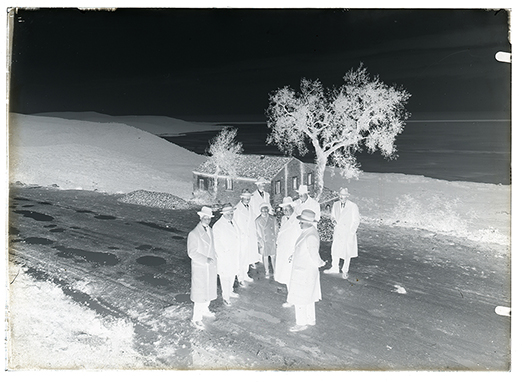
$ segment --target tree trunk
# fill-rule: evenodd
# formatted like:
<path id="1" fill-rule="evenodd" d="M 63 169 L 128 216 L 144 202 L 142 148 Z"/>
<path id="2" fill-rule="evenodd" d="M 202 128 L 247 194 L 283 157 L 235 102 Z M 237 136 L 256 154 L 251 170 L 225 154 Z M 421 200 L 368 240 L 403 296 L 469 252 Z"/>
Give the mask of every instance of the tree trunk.
<path id="1" fill-rule="evenodd" d="M 325 168 L 327 165 L 327 159 L 328 157 L 323 149 L 317 139 L 311 137 L 312 145 L 316 154 L 316 195 L 314 199 L 319 200 L 322 192 L 323 192 L 323 177 L 325 173 Z"/>
<path id="2" fill-rule="evenodd" d="M 218 186 L 218 173 L 217 171 L 214 175 L 213 188 L 213 196 L 215 201 L 217 200 Z"/>
<path id="3" fill-rule="evenodd" d="M 316 194 L 315 198 L 318 202 L 323 190 L 324 182 L 324 174 L 327 162 L 328 156 L 323 149 L 320 144 L 317 138 L 309 134 L 309 137 L 314 148 L 316 156 L 316 175 L 317 179 Z"/>
<path id="4" fill-rule="evenodd" d="M 323 191 L 324 183 L 324 175 L 326 167 L 327 161 L 327 156 L 322 152 L 320 152 L 316 151 L 317 155 L 316 156 L 316 166 L 317 186 L 315 199 L 318 201 Z"/>

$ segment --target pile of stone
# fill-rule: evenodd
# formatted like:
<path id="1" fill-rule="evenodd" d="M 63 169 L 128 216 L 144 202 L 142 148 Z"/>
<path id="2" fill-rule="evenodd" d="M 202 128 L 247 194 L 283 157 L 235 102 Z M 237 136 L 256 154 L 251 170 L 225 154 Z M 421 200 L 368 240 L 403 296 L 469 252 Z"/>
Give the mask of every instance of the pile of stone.
<path id="1" fill-rule="evenodd" d="M 166 209 L 186 209 L 195 207 L 193 203 L 188 202 L 181 198 L 171 194 L 142 190 L 138 190 L 126 194 L 117 200 L 126 203 L 133 204 Z"/>

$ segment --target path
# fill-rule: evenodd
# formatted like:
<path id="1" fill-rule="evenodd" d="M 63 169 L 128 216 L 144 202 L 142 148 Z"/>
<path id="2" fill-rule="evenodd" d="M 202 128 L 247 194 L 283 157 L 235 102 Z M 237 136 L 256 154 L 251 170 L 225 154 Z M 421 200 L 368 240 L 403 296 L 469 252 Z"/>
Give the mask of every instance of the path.
<path id="1" fill-rule="evenodd" d="M 498 315 L 493 311 L 497 305 L 510 306 L 509 261 L 501 252 L 425 232 L 389 227 L 361 226 L 359 233 L 360 257 L 352 261 L 348 282 L 339 276 L 321 275 L 323 298 L 317 305 L 317 325 L 298 334 L 287 331 L 294 323 L 293 309 L 280 307 L 286 296 L 277 292 L 277 284 L 254 271 L 255 282 L 237 290 L 241 297 L 225 308 L 220 297 L 211 303 L 211 310 L 216 311 L 216 319 L 205 321 L 208 330 L 198 332 L 189 325 L 192 306 L 188 298 L 190 279 L 190 262 L 186 254 L 186 235 L 198 221 L 194 210 L 172 211 L 120 203 L 117 196 L 81 191 L 60 191 L 41 188 L 13 188 L 10 201 L 10 260 L 14 266 L 25 265 L 34 277 L 53 281 L 77 301 L 105 315 L 123 317 L 134 323 L 136 335 L 136 349 L 151 359 L 151 368 L 340 369 L 379 370 L 507 370 L 510 366 L 510 318 Z M 328 258 L 329 246 L 322 242 L 321 257 Z"/>

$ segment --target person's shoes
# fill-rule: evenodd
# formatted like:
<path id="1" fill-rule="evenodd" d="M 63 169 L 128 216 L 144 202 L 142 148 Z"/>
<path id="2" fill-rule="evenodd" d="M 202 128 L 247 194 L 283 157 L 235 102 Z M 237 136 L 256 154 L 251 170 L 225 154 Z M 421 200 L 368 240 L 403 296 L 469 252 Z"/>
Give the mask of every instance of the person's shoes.
<path id="1" fill-rule="evenodd" d="M 306 324 L 309 326 L 315 326 L 316 325 L 316 321 L 311 321 L 313 322 Z"/>
<path id="2" fill-rule="evenodd" d="M 204 317 L 215 318 L 215 313 L 210 311 L 206 311 L 208 312 L 204 312 L 203 315 Z"/>
<path id="3" fill-rule="evenodd" d="M 251 276 L 246 276 L 244 280 L 242 280 L 248 282 L 252 282 L 254 281 L 253 278 L 249 277 Z"/>
<path id="4" fill-rule="evenodd" d="M 270 278 L 270 274 L 268 273 L 266 273 L 265 276 L 266 279 L 269 279 Z"/>
<path id="5" fill-rule="evenodd" d="M 281 305 L 283 306 L 281 307 L 288 308 L 292 307 L 292 304 L 288 303 L 289 302 L 285 302 Z"/>
<path id="6" fill-rule="evenodd" d="M 306 329 L 307 329 L 307 325 L 295 325 L 289 329 L 292 332 L 297 332 L 302 331 Z"/>
<path id="7" fill-rule="evenodd" d="M 225 306 L 230 306 L 232 305 L 230 301 L 229 300 L 225 300 L 224 298 L 223 302 Z"/>
<path id="8" fill-rule="evenodd" d="M 246 282 L 244 281 L 239 281 L 238 284 L 240 287 L 246 287 Z"/>
<path id="9" fill-rule="evenodd" d="M 192 326 L 199 330 L 205 330 L 205 327 L 202 321 L 196 321 L 192 320 L 191 322 Z"/>
<path id="10" fill-rule="evenodd" d="M 328 274 L 335 274 L 339 273 L 339 270 L 334 267 L 331 267 L 331 268 L 324 270 L 323 273 Z"/>
<path id="11" fill-rule="evenodd" d="M 342 275 L 343 280 L 344 279 L 348 279 L 348 272 L 343 272 Z"/>
<path id="12" fill-rule="evenodd" d="M 231 292 L 230 295 L 231 298 L 239 298 L 239 294 L 235 292 Z"/>

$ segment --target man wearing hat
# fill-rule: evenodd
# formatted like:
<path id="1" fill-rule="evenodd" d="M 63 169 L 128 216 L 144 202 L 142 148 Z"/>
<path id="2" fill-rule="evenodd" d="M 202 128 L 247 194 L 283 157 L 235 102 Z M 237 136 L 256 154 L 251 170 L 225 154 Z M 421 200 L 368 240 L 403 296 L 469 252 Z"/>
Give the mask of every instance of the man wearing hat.
<path id="1" fill-rule="evenodd" d="M 219 276 L 222 293 L 222 297 L 225 305 L 231 305 L 231 298 L 237 298 L 238 294 L 233 291 L 233 287 L 236 276 L 240 274 L 240 233 L 233 221 L 233 217 L 235 209 L 231 204 L 226 204 L 221 211 L 222 217 L 213 225 L 213 230 L 215 241 L 215 247 L 217 258 L 217 272 Z"/>
<path id="2" fill-rule="evenodd" d="M 267 203 L 261 203 L 260 210 L 261 214 L 255 219 L 256 230 L 257 234 L 258 250 L 262 258 L 265 271 L 265 279 L 270 277 L 269 261 L 272 263 L 273 271 L 274 273 L 276 252 L 276 240 L 278 231 L 276 218 L 269 214 L 270 205 Z"/>
<path id="3" fill-rule="evenodd" d="M 197 212 L 200 217 L 200 221 L 196 227 L 189 233 L 187 240 L 187 247 L 188 255 L 191 259 L 191 291 L 190 298 L 194 303 L 192 323 L 195 327 L 201 330 L 205 328 L 202 321 L 202 317 L 213 317 L 216 315 L 209 310 L 209 305 L 211 301 L 217 298 L 217 277 L 216 256 L 212 229 L 209 225 L 213 214 L 211 208 L 204 206 L 201 210 Z"/>
<path id="4" fill-rule="evenodd" d="M 257 245 L 257 238 L 254 213 L 252 205 L 250 202 L 252 194 L 245 188 L 240 196 L 240 202 L 235 206 L 236 208 L 234 215 L 233 220 L 240 232 L 240 272 L 238 276 L 238 280 L 243 287 L 245 281 L 250 282 L 254 280 L 247 274 L 251 264 L 254 264 L 260 261 Z"/>
<path id="5" fill-rule="evenodd" d="M 312 210 L 315 214 L 315 216 L 319 219 L 321 213 L 320 210 L 320 206 L 318 202 L 314 199 L 309 196 L 309 191 L 307 185 L 299 185 L 298 192 L 299 198 L 296 202 L 295 210 L 297 215 L 301 214 L 303 210 L 307 209 Z"/>
<path id="6" fill-rule="evenodd" d="M 260 206 L 264 203 L 269 204 L 269 212 L 272 216 L 273 210 L 270 204 L 270 193 L 265 190 L 266 184 L 271 183 L 263 177 L 261 177 L 255 182 L 257 189 L 252 195 L 250 204 L 252 204 L 254 213 L 256 218 L 261 214 L 260 210 Z"/>
<path id="7" fill-rule="evenodd" d="M 332 260 L 330 269 L 324 270 L 324 273 L 339 274 L 339 266 L 340 258 L 344 260 L 342 268 L 342 277 L 348 280 L 348 272 L 351 258 L 358 257 L 357 237 L 356 232 L 359 226 L 360 220 L 359 210 L 356 204 L 348 200 L 350 195 L 347 188 L 341 188 L 339 194 L 340 200 L 335 202 L 332 209 L 331 216 L 334 225 L 333 240 L 331 248 L 331 254 Z"/>
<path id="8" fill-rule="evenodd" d="M 287 291 L 290 280 L 292 265 L 292 261 L 288 260 L 294 251 L 296 241 L 302 232 L 294 210 L 294 203 L 291 197 L 284 197 L 283 202 L 278 206 L 282 207 L 284 215 L 281 221 L 281 225 L 277 236 L 276 255 L 274 274 L 274 280 L 281 284 L 287 285 Z M 288 302 L 284 302 L 284 307 L 289 307 L 291 306 Z"/>
<path id="9" fill-rule="evenodd" d="M 290 328 L 290 331 L 295 332 L 305 330 L 308 326 L 312 326 L 316 324 L 315 310 L 315 302 L 321 299 L 320 277 L 318 268 L 322 267 L 325 263 L 321 258 L 319 254 L 319 249 L 320 241 L 318 232 L 315 226 L 317 222 L 315 211 L 306 209 L 296 218 L 300 221 L 301 233 L 296 242 L 295 248 L 292 256 L 292 267 L 287 302 L 295 307 L 296 325 Z"/>

